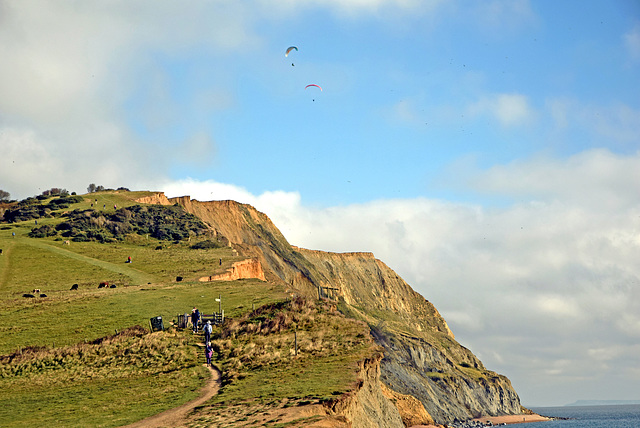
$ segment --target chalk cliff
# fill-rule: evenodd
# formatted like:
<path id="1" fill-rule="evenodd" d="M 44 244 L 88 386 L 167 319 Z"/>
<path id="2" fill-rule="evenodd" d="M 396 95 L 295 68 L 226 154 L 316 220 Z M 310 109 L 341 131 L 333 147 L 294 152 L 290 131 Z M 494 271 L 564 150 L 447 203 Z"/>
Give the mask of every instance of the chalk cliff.
<path id="1" fill-rule="evenodd" d="M 218 239 L 226 242 L 241 255 L 259 262 L 266 280 L 284 283 L 295 293 L 336 299 L 344 314 L 367 321 L 376 342 L 383 347 L 384 357 L 378 362 L 373 362 L 371 370 L 379 370 L 379 379 L 397 395 L 395 400 L 384 399 L 380 387 L 366 397 L 354 397 L 355 403 L 339 405 L 345 407 L 338 413 L 346 415 L 350 421 L 369 419 L 363 408 L 373 409 L 374 413 L 385 410 L 375 406 L 386 406 L 386 402 L 403 403 L 422 403 L 424 410 L 406 411 L 402 418 L 406 423 L 413 417 L 424 419 L 423 412 L 440 424 L 486 415 L 520 414 L 521 410 L 519 398 L 507 378 L 486 369 L 480 360 L 469 350 L 459 344 L 443 318 L 430 302 L 411 288 L 400 276 L 370 253 L 333 253 L 303 249 L 290 245 L 267 216 L 248 205 L 230 201 L 200 202 L 186 196 L 167 200 L 172 204 L 178 203 L 204 221 L 218 235 Z M 403 426 L 394 415 L 387 425 L 369 425 L 367 421 L 353 426 Z M 375 405 L 363 404 L 362 400 L 372 400 L 375 396 Z M 352 412 L 345 411 L 350 405 L 355 406 Z M 400 400 L 403 395 L 415 399 Z"/>

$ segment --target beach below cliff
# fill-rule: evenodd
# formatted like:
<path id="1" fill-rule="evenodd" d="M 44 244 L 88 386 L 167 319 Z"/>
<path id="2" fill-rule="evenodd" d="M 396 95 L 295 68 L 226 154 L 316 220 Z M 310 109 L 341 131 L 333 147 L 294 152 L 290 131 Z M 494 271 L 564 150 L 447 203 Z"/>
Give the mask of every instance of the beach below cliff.
<path id="1" fill-rule="evenodd" d="M 547 421 L 551 419 L 537 414 L 521 414 L 519 415 L 489 416 L 482 417 L 474 419 L 468 422 L 478 422 L 487 424 L 489 422 L 494 425 L 512 424 Z"/>
<path id="2" fill-rule="evenodd" d="M 536 414 L 520 414 L 519 415 L 487 416 L 473 419 L 459 425 L 449 425 L 452 426 L 471 427 L 504 425 L 548 421 L 552 419 Z M 418 425 L 417 426 L 413 426 L 410 428 L 442 428 L 444 425 Z"/>

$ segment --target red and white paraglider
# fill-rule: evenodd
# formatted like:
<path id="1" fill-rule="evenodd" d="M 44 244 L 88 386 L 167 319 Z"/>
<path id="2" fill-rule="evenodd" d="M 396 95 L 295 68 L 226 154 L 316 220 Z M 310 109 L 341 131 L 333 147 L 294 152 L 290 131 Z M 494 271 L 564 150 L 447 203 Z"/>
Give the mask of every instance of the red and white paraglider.
<path id="1" fill-rule="evenodd" d="M 310 84 L 305 87 L 305 90 L 311 87 L 315 87 L 320 89 L 321 92 L 322 90 L 322 89 L 319 85 L 315 84 Z M 315 99 L 312 99 L 312 101 L 315 101 Z"/>

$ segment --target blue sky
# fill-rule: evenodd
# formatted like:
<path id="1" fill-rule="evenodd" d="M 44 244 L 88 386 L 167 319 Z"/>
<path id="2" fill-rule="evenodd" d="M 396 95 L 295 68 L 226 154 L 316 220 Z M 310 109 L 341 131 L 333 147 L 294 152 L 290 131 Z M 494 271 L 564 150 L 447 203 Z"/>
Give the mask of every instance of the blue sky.
<path id="1" fill-rule="evenodd" d="M 488 368 L 509 376 L 525 405 L 560 405 L 580 399 L 639 399 L 640 370 L 640 135 L 640 4 L 636 1 L 421 1 L 417 0 L 201 1 L 109 1 L 0 1 L 0 58 L 0 187 L 19 199 L 56 186 L 83 193 L 89 184 L 165 191 L 168 196 L 190 195 L 200 200 L 231 199 L 252 204 L 269 215 L 293 245 L 330 251 L 372 251 L 440 309 L 460 342 L 479 356 Z M 285 49 L 293 44 L 300 49 L 285 57 Z"/>

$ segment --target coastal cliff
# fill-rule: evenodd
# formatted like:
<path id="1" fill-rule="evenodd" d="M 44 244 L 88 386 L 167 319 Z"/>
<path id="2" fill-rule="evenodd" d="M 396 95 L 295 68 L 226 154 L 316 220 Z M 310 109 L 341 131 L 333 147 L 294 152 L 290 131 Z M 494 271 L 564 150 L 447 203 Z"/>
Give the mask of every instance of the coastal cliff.
<path id="1" fill-rule="evenodd" d="M 334 253 L 303 249 L 291 245 L 267 216 L 249 205 L 228 201 L 201 202 L 185 196 L 168 199 L 169 203 L 177 203 L 204 221 L 221 241 L 225 242 L 241 255 L 259 261 L 266 280 L 283 283 L 289 287 L 292 293 L 314 297 L 327 297 L 337 301 L 342 312 L 349 316 L 367 322 L 376 343 L 382 347 L 384 357 L 370 370 L 379 370 L 380 381 L 397 394 L 413 397 L 422 404 L 428 415 L 441 424 L 470 419 L 482 415 L 500 415 L 519 414 L 522 410 L 518 396 L 507 378 L 486 369 L 480 360 L 469 350 L 458 343 L 446 322 L 432 303 L 416 292 L 397 274 L 371 253 Z M 367 417 L 363 410 L 345 411 L 350 406 L 362 405 L 365 398 L 355 394 L 356 404 L 343 404 L 339 413 L 347 415 L 349 420 Z M 397 419 L 390 426 L 404 426 Z M 376 389 L 376 405 L 382 402 Z"/>
<path id="2" fill-rule="evenodd" d="M 266 281 L 262 267 L 260 263 L 257 259 L 249 259 L 233 263 L 231 267 L 225 273 L 202 277 L 198 280 L 201 282 L 214 281 L 233 281 L 241 279 L 248 279 L 252 278 L 259 279 L 263 281 Z"/>

